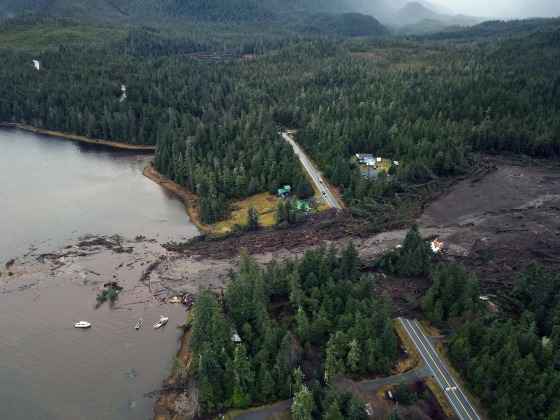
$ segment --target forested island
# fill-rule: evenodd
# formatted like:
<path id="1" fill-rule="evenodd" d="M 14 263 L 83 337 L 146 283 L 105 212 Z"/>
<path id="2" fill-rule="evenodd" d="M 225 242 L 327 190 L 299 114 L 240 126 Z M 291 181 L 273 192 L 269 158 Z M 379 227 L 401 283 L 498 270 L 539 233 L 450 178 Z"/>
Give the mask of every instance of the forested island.
<path id="1" fill-rule="evenodd" d="M 293 149 L 279 134 L 287 128 L 348 206 L 335 220 L 347 235 L 363 236 L 391 229 L 408 229 L 426 204 L 460 179 L 469 179 L 474 184 L 482 179 L 481 161 L 496 159 L 556 166 L 560 148 L 560 18 L 486 22 L 466 28 L 451 27 L 431 34 L 399 35 L 373 17 L 345 10 L 333 0 L 320 10 L 303 2 L 257 1 L 99 1 L 77 8 L 62 1 L 29 3 L 27 10 L 17 2 L 6 2 L 10 17 L 0 19 L 0 122 L 124 144 L 156 147 L 153 167 L 168 180 L 195 194 L 201 223 L 213 223 L 228 218 L 233 200 L 276 191 L 290 184 L 298 200 L 316 194 Z M 371 261 L 362 261 L 352 242 L 342 249 L 320 246 L 299 258 L 261 268 L 244 252 L 221 297 L 201 289 L 188 324 L 191 361 L 175 385 L 182 391 L 173 415 L 209 413 L 294 398 L 292 418 L 368 418 L 360 394 L 336 385 L 342 378 L 359 381 L 393 373 L 406 347 L 395 331 L 393 301 L 379 286 L 380 278 L 422 279 L 430 283 L 420 298 L 409 299 L 410 308 L 450 337 L 442 349 L 490 418 L 555 418 L 560 411 L 560 343 L 557 302 L 559 295 L 558 261 L 547 254 L 525 265 L 510 279 L 476 278 L 469 256 L 436 257 L 415 224 L 402 245 Z M 364 177 L 354 156 L 363 152 L 394 162 L 375 178 Z M 275 235 L 280 236 L 302 222 L 279 205 Z M 479 298 L 484 290 L 500 289 L 499 310 L 491 310 Z M 209 237 L 174 246 L 183 252 L 217 238 Z M 258 216 L 249 214 L 247 230 L 259 231 Z M 393 408 L 388 418 L 409 418 L 405 409 Z M 418 402 L 401 387 L 398 402 Z M 319 220 L 317 231 L 328 229 L 335 221 Z"/>

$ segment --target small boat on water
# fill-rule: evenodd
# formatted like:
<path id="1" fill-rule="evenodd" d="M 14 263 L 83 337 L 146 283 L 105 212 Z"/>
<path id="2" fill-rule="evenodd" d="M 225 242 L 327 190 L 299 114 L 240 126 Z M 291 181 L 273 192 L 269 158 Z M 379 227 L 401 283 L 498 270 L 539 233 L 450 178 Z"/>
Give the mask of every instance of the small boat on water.
<path id="1" fill-rule="evenodd" d="M 135 326 L 135 330 L 137 330 L 141 327 L 143 322 L 142 323 L 142 318 L 140 318 L 138 322 Z"/>
<path id="2" fill-rule="evenodd" d="M 164 324 L 168 322 L 168 317 L 160 316 L 160 320 L 155 324 L 154 325 L 154 329 L 157 329 L 164 325 Z"/>
<path id="3" fill-rule="evenodd" d="M 87 328 L 91 327 L 92 324 L 86 321 L 80 321 L 74 324 L 75 329 L 76 328 Z"/>

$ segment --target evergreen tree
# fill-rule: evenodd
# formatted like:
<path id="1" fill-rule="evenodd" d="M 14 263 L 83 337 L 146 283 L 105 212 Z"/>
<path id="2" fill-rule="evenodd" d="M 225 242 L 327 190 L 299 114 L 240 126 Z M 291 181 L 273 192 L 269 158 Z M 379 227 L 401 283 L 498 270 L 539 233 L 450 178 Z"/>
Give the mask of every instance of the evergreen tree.
<path id="1" fill-rule="evenodd" d="M 259 215 L 257 210 L 254 206 L 250 206 L 248 209 L 247 216 L 247 228 L 250 230 L 258 230 L 260 227 L 259 219 Z"/>
<path id="2" fill-rule="evenodd" d="M 312 394 L 306 386 L 302 385 L 301 389 L 295 393 L 294 397 L 294 401 L 291 408 L 292 420 L 312 420 L 312 411 L 314 407 L 314 403 Z"/>

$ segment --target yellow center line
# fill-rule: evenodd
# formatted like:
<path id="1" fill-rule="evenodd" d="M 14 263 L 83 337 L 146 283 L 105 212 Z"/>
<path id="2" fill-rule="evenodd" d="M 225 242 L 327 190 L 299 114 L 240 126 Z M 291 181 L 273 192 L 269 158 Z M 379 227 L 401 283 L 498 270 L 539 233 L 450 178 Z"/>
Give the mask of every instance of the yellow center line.
<path id="1" fill-rule="evenodd" d="M 450 383 L 448 381 L 446 377 L 440 369 L 439 367 L 430 353 L 424 344 L 416 331 L 409 320 L 405 319 L 423 347 L 435 366 L 436 367 L 448 386 L 455 396 L 457 400 L 463 409 L 466 415 L 472 420 L 472 418 L 469 414 L 459 398 L 458 397 Z"/>

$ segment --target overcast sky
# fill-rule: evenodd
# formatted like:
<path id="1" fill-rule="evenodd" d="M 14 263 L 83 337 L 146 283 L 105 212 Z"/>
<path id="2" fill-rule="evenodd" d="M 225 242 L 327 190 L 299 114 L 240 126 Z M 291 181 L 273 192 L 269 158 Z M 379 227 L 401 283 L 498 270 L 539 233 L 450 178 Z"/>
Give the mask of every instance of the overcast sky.
<path id="1" fill-rule="evenodd" d="M 430 0 L 435 4 L 439 4 L 449 8 L 456 12 L 473 16 L 490 17 L 530 17 L 528 16 L 555 17 L 560 15 L 560 0 Z"/>

